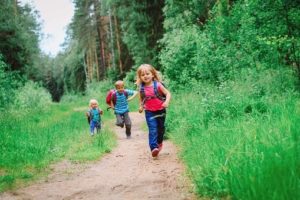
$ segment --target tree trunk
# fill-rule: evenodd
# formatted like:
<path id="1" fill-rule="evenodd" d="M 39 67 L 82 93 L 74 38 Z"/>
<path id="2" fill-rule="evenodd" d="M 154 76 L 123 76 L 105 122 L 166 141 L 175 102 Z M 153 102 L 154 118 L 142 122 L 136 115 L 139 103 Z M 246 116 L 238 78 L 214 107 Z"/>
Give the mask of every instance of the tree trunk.
<path id="1" fill-rule="evenodd" d="M 96 75 L 95 74 L 94 65 L 95 67 L 93 60 L 94 56 L 93 55 L 92 48 L 94 41 L 92 38 L 92 35 L 89 35 L 89 38 L 88 38 L 86 50 L 87 58 L 88 72 L 90 81 L 91 83 L 94 79 Z"/>
<path id="2" fill-rule="evenodd" d="M 99 66 L 99 61 L 98 63 L 99 58 L 98 60 L 97 48 L 96 44 L 93 43 L 92 46 L 93 44 L 92 49 L 93 49 L 92 53 L 94 57 L 94 61 L 95 65 L 93 65 L 97 67 L 96 68 L 97 75 L 97 79 L 95 80 L 99 81 L 100 79 L 100 73 L 101 73 L 99 69 L 100 68 L 96 66 L 98 66 Z"/>
<path id="3" fill-rule="evenodd" d="M 18 15 L 18 2 L 19 4 L 18 0 L 15 0 L 14 3 L 14 12 L 16 18 Z"/>
<path id="4" fill-rule="evenodd" d="M 121 49 L 120 42 L 120 38 L 119 34 L 120 36 L 118 25 L 117 18 L 115 12 L 115 8 L 114 10 L 114 15 L 113 13 L 115 27 L 116 33 L 116 39 L 118 51 L 119 66 L 120 74 L 124 73 L 123 72 L 123 69 L 121 57 Z"/>
<path id="5" fill-rule="evenodd" d="M 87 68 L 86 58 L 85 54 L 86 56 L 85 52 L 83 58 L 84 58 L 83 60 L 84 72 L 85 72 L 86 84 L 85 82 L 86 86 L 87 86 L 89 82 L 89 78 Z"/>
<path id="6" fill-rule="evenodd" d="M 115 57 L 114 46 L 114 41 L 113 32 L 112 19 L 111 10 L 109 7 L 109 24 L 110 30 L 109 28 L 110 32 L 111 48 L 112 62 L 113 68 L 116 69 Z"/>
<path id="7" fill-rule="evenodd" d="M 297 40 L 293 39 L 291 41 L 291 47 L 289 51 L 285 54 L 287 64 L 294 66 L 296 68 L 298 75 L 299 80 L 300 78 L 300 59 L 298 54 L 297 53 L 297 47 L 296 41 Z M 293 38 L 294 36 L 294 27 L 290 20 L 289 16 L 289 12 L 292 8 L 288 6 L 290 5 L 285 4 L 284 7 L 284 15 L 286 23 L 287 28 L 287 32 L 288 38 Z"/>
<path id="8" fill-rule="evenodd" d="M 105 52 L 103 47 L 103 43 L 101 31 L 101 23 L 100 8 L 100 3 L 98 0 L 94 0 L 94 14 L 96 22 L 96 27 L 97 31 L 98 41 L 97 43 L 99 48 L 97 49 L 98 59 L 98 63 L 100 63 L 99 70 L 100 68 L 100 78 L 103 79 L 105 75 L 105 68 L 106 70 L 105 63 Z"/>

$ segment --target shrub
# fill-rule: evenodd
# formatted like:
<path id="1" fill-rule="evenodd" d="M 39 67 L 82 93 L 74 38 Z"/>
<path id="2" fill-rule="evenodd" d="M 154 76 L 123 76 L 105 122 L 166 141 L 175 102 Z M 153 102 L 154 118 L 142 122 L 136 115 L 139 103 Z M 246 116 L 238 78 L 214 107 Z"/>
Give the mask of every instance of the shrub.
<path id="1" fill-rule="evenodd" d="M 51 95 L 43 88 L 36 83 L 32 82 L 33 81 L 28 81 L 26 84 L 17 91 L 15 100 L 14 105 L 22 109 L 29 110 L 29 109 L 38 110 L 46 110 L 48 106 L 51 102 Z"/>
<path id="2" fill-rule="evenodd" d="M 15 90 L 18 84 L 18 82 L 16 79 L 14 74 L 6 71 L 8 67 L 5 62 L 2 61 L 2 57 L 0 54 L 0 110 L 2 107 L 2 109 L 6 107 L 13 102 L 13 101 L 15 94 Z"/>

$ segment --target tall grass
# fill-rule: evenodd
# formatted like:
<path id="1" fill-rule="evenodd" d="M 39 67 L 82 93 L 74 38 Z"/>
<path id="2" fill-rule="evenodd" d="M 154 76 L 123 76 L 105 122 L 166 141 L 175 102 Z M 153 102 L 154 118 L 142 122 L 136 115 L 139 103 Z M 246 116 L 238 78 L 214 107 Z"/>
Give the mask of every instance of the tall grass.
<path id="1" fill-rule="evenodd" d="M 218 86 L 204 85 L 196 85 L 189 94 L 184 93 L 174 94 L 168 117 L 168 126 L 171 131 L 170 135 L 182 148 L 182 156 L 188 167 L 199 194 L 204 196 L 251 200 L 256 199 L 300 199 L 300 138 L 299 131 L 300 117 L 299 96 L 288 90 L 281 94 L 276 92 L 277 88 L 275 84 L 272 86 L 258 83 L 269 77 L 260 77 L 256 83 L 251 80 L 242 82 L 228 82 Z M 269 86 L 272 89 L 264 89 Z"/>
<path id="2" fill-rule="evenodd" d="M 104 127 L 100 134 L 92 138 L 89 134 L 89 127 L 85 115 L 88 108 L 89 96 L 82 97 L 73 95 L 64 97 L 65 99 L 62 103 L 56 104 L 48 104 L 46 109 L 41 110 L 35 109 L 26 109 L 26 111 L 17 108 L 1 112 L 0 119 L 0 192 L 36 178 L 45 173 L 49 165 L 63 159 L 67 159 L 78 162 L 82 162 L 99 158 L 104 153 L 110 151 L 116 143 L 114 135 L 110 132 L 110 125 L 109 121 L 113 118 L 113 114 L 109 112 L 105 112 L 103 116 Z M 105 109 L 103 94 L 102 96 L 103 102 L 99 98 L 100 106 Z"/>

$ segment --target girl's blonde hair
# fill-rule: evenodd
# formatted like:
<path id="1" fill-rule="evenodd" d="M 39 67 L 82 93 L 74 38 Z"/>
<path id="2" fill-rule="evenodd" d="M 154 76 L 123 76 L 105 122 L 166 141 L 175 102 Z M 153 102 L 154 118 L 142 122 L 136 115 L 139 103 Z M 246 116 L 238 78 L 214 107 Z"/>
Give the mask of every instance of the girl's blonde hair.
<path id="1" fill-rule="evenodd" d="M 149 64 L 143 64 L 139 66 L 136 73 L 136 84 L 139 85 L 143 82 L 142 81 L 140 77 L 142 76 L 140 75 L 146 71 L 150 71 L 151 72 L 153 76 L 153 80 L 160 81 L 161 83 L 161 78 L 158 71 L 151 65 Z"/>
<path id="2" fill-rule="evenodd" d="M 95 103 L 96 104 L 98 105 L 98 101 L 96 99 L 92 99 L 89 101 L 89 105 L 91 108 L 91 105 Z"/>

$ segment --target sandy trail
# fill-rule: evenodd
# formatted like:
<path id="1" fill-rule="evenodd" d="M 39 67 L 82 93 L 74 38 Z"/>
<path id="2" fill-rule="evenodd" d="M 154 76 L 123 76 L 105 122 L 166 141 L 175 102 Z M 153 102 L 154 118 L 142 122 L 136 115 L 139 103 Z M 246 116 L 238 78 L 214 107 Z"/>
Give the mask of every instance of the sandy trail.
<path id="1" fill-rule="evenodd" d="M 57 164 L 53 167 L 53 171 L 48 177 L 29 186 L 12 192 L 7 192 L 0 195 L 0 199 L 7 200 L 73 200 L 79 199 L 90 200 L 142 200 L 146 199 L 165 200 L 193 200 L 197 199 L 192 193 L 190 182 L 184 174 L 184 166 L 177 157 L 177 150 L 175 146 L 168 141 L 164 141 L 164 147 L 157 159 L 152 159 L 148 145 L 147 133 L 140 128 L 144 122 L 144 115 L 137 113 L 129 113 L 133 123 L 131 139 L 126 139 L 125 134 L 125 130 L 114 126 L 118 139 L 118 146 L 110 153 L 105 155 L 98 161 L 87 164 L 76 164 L 65 161 Z"/>

